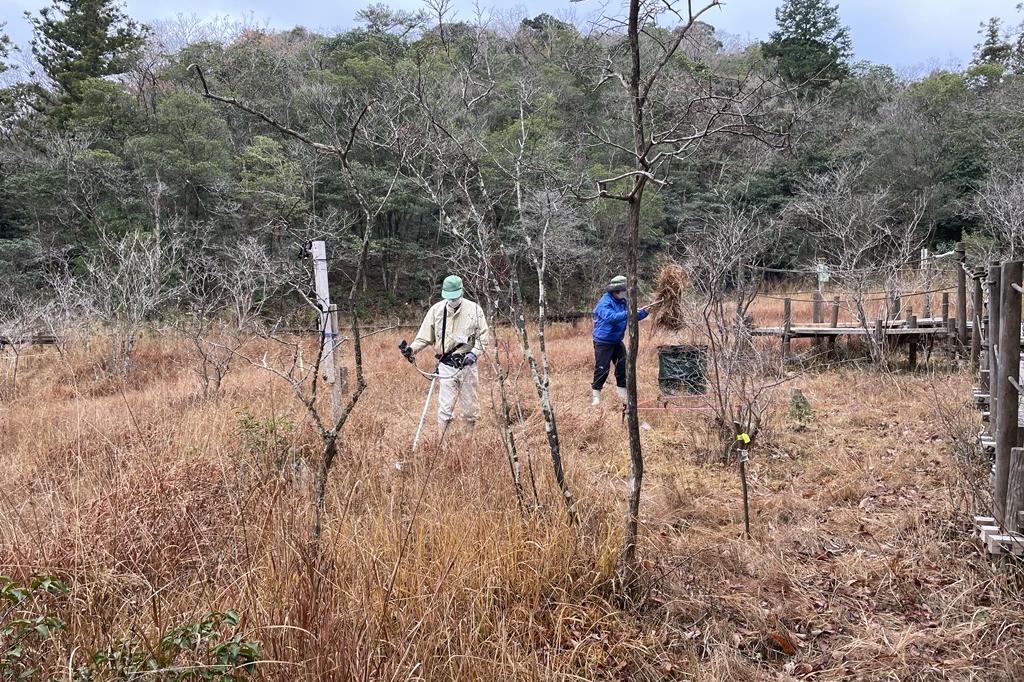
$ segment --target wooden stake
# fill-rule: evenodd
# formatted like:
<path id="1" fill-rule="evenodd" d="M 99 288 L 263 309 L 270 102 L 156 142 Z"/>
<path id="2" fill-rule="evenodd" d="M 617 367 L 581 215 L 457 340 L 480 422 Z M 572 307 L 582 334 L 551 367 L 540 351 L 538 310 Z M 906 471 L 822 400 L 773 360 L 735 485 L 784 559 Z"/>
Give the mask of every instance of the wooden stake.
<path id="1" fill-rule="evenodd" d="M 787 297 L 783 303 L 783 333 L 782 350 L 783 358 L 789 358 L 791 349 L 790 337 L 791 323 L 791 299 Z"/>
<path id="2" fill-rule="evenodd" d="M 812 324 L 821 324 L 823 321 L 823 297 L 821 291 L 821 283 L 819 279 L 818 290 L 813 293 L 812 298 Z M 815 346 L 820 350 L 824 340 L 822 337 L 816 337 L 815 342 Z"/>
<path id="3" fill-rule="evenodd" d="M 968 341 L 967 330 L 967 310 L 966 287 L 966 272 L 964 268 L 966 261 L 966 255 L 965 248 L 962 242 L 958 242 L 955 247 L 956 267 L 956 310 L 958 325 L 958 332 L 957 337 L 961 348 L 965 347 Z"/>
<path id="4" fill-rule="evenodd" d="M 941 317 L 944 323 L 949 319 L 949 309 L 950 301 L 948 292 L 943 292 L 941 299 Z"/>
<path id="5" fill-rule="evenodd" d="M 836 295 L 832 301 L 832 305 L 830 323 L 831 328 L 837 328 L 838 324 L 840 298 Z M 834 335 L 829 338 L 829 348 L 830 352 L 834 352 L 836 341 L 836 335 Z"/>
<path id="6" fill-rule="evenodd" d="M 998 368 L 995 388 L 998 395 L 996 425 L 995 483 L 993 493 L 993 510 L 995 519 L 1005 528 L 1008 524 L 1006 513 L 1011 449 L 1017 446 L 1018 435 L 1019 395 L 1015 386 L 1019 381 L 1022 301 L 1020 295 L 1011 287 L 1011 283 L 1021 283 L 1024 264 L 1020 260 L 1002 264 L 998 358 Z"/>
<path id="7" fill-rule="evenodd" d="M 923 306 L 923 318 L 931 318 L 931 280 L 930 271 L 931 259 L 929 249 L 921 248 L 921 268 L 923 276 L 924 289 Z"/>
<path id="8" fill-rule="evenodd" d="M 908 338 L 908 355 L 909 365 L 911 369 L 915 369 L 917 365 L 918 339 L 916 335 L 910 335 Z M 915 329 L 918 327 L 917 318 L 913 313 L 913 307 L 908 305 L 906 318 L 908 329 Z"/>

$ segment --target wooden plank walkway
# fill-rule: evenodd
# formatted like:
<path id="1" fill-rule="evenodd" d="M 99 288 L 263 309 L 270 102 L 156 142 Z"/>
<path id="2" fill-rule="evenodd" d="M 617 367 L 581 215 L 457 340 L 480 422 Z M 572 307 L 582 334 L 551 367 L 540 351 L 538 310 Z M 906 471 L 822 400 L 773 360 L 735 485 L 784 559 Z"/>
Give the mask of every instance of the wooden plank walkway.
<path id="1" fill-rule="evenodd" d="M 851 336 L 875 336 L 875 330 L 861 327 L 834 327 L 814 325 L 790 326 L 787 334 L 785 327 L 759 327 L 751 329 L 751 335 L 756 336 L 787 336 L 791 338 L 805 338 Z M 942 327 L 920 327 L 916 328 L 898 327 L 883 327 L 883 336 L 931 336 L 941 338 L 949 336 L 948 330 Z"/>

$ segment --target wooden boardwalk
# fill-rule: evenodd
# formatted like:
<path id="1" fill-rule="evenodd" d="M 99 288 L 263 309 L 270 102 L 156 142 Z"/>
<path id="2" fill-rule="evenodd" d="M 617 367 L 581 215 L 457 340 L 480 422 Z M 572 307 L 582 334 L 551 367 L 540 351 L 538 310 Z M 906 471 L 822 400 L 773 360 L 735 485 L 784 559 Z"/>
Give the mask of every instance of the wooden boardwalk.
<path id="1" fill-rule="evenodd" d="M 850 336 L 871 336 L 876 335 L 875 329 L 868 329 L 858 326 L 833 327 L 811 324 L 807 325 L 791 326 L 788 330 L 784 327 L 756 327 L 750 330 L 753 336 L 768 336 L 798 338 L 812 338 Z M 946 327 L 932 326 L 912 328 L 904 326 L 884 326 L 883 331 L 883 336 L 897 336 L 901 337 L 918 336 L 927 336 L 945 338 L 949 336 L 950 332 Z"/>

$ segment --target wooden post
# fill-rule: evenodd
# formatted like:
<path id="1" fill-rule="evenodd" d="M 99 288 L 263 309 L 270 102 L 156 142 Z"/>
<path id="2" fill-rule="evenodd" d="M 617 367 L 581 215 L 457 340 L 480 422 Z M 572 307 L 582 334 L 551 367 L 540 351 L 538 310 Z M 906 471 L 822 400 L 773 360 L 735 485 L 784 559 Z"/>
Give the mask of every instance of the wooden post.
<path id="1" fill-rule="evenodd" d="M 783 331 L 782 350 L 783 358 L 788 358 L 791 350 L 790 336 L 791 322 L 791 299 L 787 297 L 783 303 Z"/>
<path id="2" fill-rule="evenodd" d="M 823 297 L 821 291 L 821 284 L 819 280 L 818 290 L 813 293 L 812 298 L 812 321 L 815 325 L 819 325 L 824 321 L 823 316 Z M 819 352 L 824 341 L 823 337 L 815 336 L 815 345 Z"/>
<path id="3" fill-rule="evenodd" d="M 893 321 L 897 320 L 900 316 L 901 312 L 901 299 L 898 292 L 890 292 L 890 300 L 889 309 L 890 315 L 889 319 Z"/>
<path id="4" fill-rule="evenodd" d="M 836 329 L 838 325 L 840 298 L 837 296 L 833 296 L 830 323 L 830 328 Z M 832 335 L 829 339 L 829 351 L 834 351 L 837 339 L 837 335 Z"/>
<path id="5" fill-rule="evenodd" d="M 988 282 L 989 294 L 988 321 L 989 319 L 988 341 L 989 378 L 988 385 L 990 396 L 990 432 L 994 434 L 998 419 L 998 415 L 996 407 L 998 399 L 995 383 L 999 360 L 996 352 L 999 340 L 1000 311 L 1001 269 L 998 261 L 990 266 Z"/>
<path id="6" fill-rule="evenodd" d="M 1003 527 L 1009 532 L 1020 533 L 1024 527 L 1020 520 L 1021 513 L 1024 509 L 1024 448 L 1011 448 L 1006 500 L 1006 520 Z"/>
<path id="7" fill-rule="evenodd" d="M 958 242 L 955 248 L 956 264 L 956 310 L 958 325 L 958 332 L 957 337 L 961 348 L 965 347 L 968 341 L 967 328 L 966 272 L 965 269 L 966 258 L 966 254 L 964 246 L 962 242 Z"/>
<path id="8" fill-rule="evenodd" d="M 949 292 L 943 292 L 941 299 L 941 317 L 944 323 L 949 319 Z"/>
<path id="9" fill-rule="evenodd" d="M 917 366 L 918 339 L 917 335 L 908 335 L 908 353 L 909 367 L 914 370 Z M 908 306 L 906 318 L 908 329 L 917 329 L 918 325 L 916 316 L 914 315 L 912 306 Z"/>
<path id="10" fill-rule="evenodd" d="M 931 256 L 928 248 L 921 248 L 921 267 L 924 286 L 923 309 L 922 316 L 927 319 L 932 317 L 931 302 L 931 278 L 930 274 Z"/>
<path id="11" fill-rule="evenodd" d="M 336 316 L 332 314 L 329 285 L 325 241 L 317 240 L 310 243 L 310 251 L 314 266 L 314 282 L 317 307 L 320 311 L 321 366 L 324 380 L 331 388 L 332 417 L 336 415 L 340 407 L 336 385 L 336 368 L 334 351 L 336 331 L 335 322 Z"/>
<path id="12" fill-rule="evenodd" d="M 982 279 L 984 275 L 984 270 L 978 270 L 972 275 L 973 285 L 972 325 L 970 355 L 970 364 L 972 371 L 976 372 L 979 368 L 979 362 L 981 346 L 981 325 L 983 302 Z"/>
<path id="13" fill-rule="evenodd" d="M 1015 386 L 1019 379 L 1022 296 L 1011 287 L 1012 283 L 1021 284 L 1024 265 L 1020 260 L 1002 264 L 998 357 L 998 369 L 995 382 L 995 389 L 998 395 L 996 432 L 995 483 L 993 493 L 993 516 L 1005 529 L 1009 521 L 1006 514 L 1011 449 L 1017 446 L 1018 432 L 1019 395 Z"/>

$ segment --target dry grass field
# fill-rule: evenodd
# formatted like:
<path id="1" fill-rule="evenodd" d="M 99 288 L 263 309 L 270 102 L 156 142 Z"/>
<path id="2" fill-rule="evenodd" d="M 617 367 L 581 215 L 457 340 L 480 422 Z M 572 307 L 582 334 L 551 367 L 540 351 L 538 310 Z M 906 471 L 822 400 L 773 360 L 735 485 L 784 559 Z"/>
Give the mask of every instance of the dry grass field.
<path id="1" fill-rule="evenodd" d="M 706 413 L 642 412 L 647 463 L 642 520 L 646 594 L 639 603 L 621 604 L 613 591 L 614 562 L 619 548 L 628 457 L 626 436 L 610 388 L 600 410 L 588 406 L 592 355 L 588 325 L 554 327 L 549 338 L 566 470 L 582 519 L 569 527 L 553 483 L 532 387 L 521 381 L 540 509 L 520 511 L 498 434 L 489 369 L 482 384 L 484 420 L 473 436 L 451 432 L 441 445 L 432 429 L 417 454 L 408 452 L 428 385 L 398 357 L 398 333 L 378 334 L 364 343 L 368 388 L 349 422 L 328 493 L 328 517 L 321 548 L 310 547 L 312 501 L 309 465 L 317 465 L 317 440 L 285 383 L 239 363 L 217 400 L 200 400 L 185 343 L 166 337 L 144 339 L 132 378 L 123 384 L 95 374 L 101 341 L 75 347 L 62 359 L 51 348 L 23 357 L 18 399 L 0 404 L 0 571 L 22 584 L 41 572 L 59 577 L 68 588 L 0 613 L 50 613 L 65 623 L 47 637 L 25 636 L 22 655 L 44 679 L 108 679 L 117 667 L 96 652 L 145 654 L 164 646 L 161 639 L 213 611 L 237 610 L 238 626 L 213 625 L 223 636 L 258 642 L 259 658 L 251 678 L 274 680 L 796 680 L 1023 679 L 1024 609 L 1020 569 L 990 565 L 969 537 L 970 514 L 980 512 L 954 422 L 977 418 L 963 407 L 970 379 L 944 370 L 887 376 L 853 363 L 807 371 L 782 388 L 750 463 L 753 538 L 744 540 L 737 469 L 713 456 Z M 645 333 L 640 384 L 644 399 L 656 394 L 656 339 Z M 798 421 L 787 414 L 787 386 L 800 387 L 813 406 L 813 416 Z M 179 666 L 209 662 L 208 638 L 174 659 Z M 205 669 L 158 670 L 138 679 L 159 679 Z M 761 306 L 758 321 L 770 325 L 774 307 Z"/>

